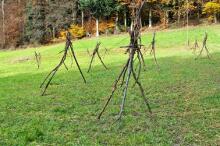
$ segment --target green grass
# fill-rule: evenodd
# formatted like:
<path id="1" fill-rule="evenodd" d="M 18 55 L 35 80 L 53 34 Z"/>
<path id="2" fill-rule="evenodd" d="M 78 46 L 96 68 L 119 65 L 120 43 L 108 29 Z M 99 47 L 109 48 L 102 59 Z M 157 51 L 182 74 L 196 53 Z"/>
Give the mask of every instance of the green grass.
<path id="1" fill-rule="evenodd" d="M 46 96 L 40 96 L 41 92 L 39 85 L 50 70 L 59 62 L 61 54 L 57 54 L 64 48 L 64 43 L 22 50 L 0 52 L 0 145 L 176 145 L 220 145 L 220 51 L 220 25 L 192 27 L 189 32 L 191 45 L 196 37 L 201 44 L 205 30 L 209 33 L 208 46 L 213 58 L 209 60 L 204 57 L 197 60 L 191 50 L 186 47 L 186 29 L 178 29 L 162 31 L 157 33 L 157 54 L 160 67 L 160 71 L 158 71 L 151 56 L 145 55 L 147 66 L 147 71 L 142 71 L 141 80 L 146 94 L 149 99 L 153 112 L 152 116 L 149 114 L 137 87 L 129 89 L 125 107 L 125 112 L 122 120 L 116 124 L 114 122 L 119 111 L 121 99 L 121 90 L 117 91 L 106 112 L 101 120 L 97 120 L 97 116 L 105 103 L 108 95 L 110 94 L 112 85 L 125 61 L 127 57 L 124 53 L 125 49 L 120 49 L 119 46 L 123 46 L 128 44 L 129 39 L 127 35 L 123 35 L 100 38 L 101 44 L 101 54 L 104 54 L 104 47 L 111 49 L 103 60 L 110 69 L 104 70 L 97 58 L 90 74 L 86 73 L 90 59 L 86 51 L 87 47 L 91 52 L 96 43 L 96 39 L 86 39 L 73 42 L 77 56 L 88 83 L 84 84 L 78 71 L 75 65 L 67 72 L 63 66 L 53 80 L 51 85 L 48 89 Z M 41 68 L 37 70 L 34 55 L 35 49 L 42 54 L 42 63 Z M 152 33 L 143 33 L 143 42 L 146 44 L 151 41 Z M 69 58 L 66 64 L 70 64 Z"/>

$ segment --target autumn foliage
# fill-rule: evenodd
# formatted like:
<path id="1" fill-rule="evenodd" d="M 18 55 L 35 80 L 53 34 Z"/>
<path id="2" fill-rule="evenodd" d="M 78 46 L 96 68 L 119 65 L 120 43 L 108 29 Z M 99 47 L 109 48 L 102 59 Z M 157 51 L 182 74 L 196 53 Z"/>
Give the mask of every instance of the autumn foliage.
<path id="1" fill-rule="evenodd" d="M 69 31 L 70 32 L 72 37 L 74 38 L 72 39 L 79 39 L 85 36 L 86 34 L 86 33 L 83 27 L 82 27 L 78 25 L 71 25 L 71 26 L 67 31 L 65 30 L 61 30 L 59 34 L 59 38 L 64 40 L 66 37 L 66 32 Z"/>

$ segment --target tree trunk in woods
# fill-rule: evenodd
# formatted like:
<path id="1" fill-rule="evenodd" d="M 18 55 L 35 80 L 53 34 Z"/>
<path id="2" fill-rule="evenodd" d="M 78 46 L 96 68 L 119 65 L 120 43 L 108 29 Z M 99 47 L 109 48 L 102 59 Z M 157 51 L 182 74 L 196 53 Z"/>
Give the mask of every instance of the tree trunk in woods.
<path id="1" fill-rule="evenodd" d="M 142 18 L 140 16 L 140 24 L 141 30 L 143 26 L 142 23 Z"/>
<path id="2" fill-rule="evenodd" d="M 127 29 L 127 15 L 125 11 L 124 13 L 124 25 L 126 31 Z"/>
<path id="3" fill-rule="evenodd" d="M 99 20 L 100 19 L 96 18 L 96 37 L 99 37 Z"/>
<path id="4" fill-rule="evenodd" d="M 180 8 L 178 8 L 178 13 L 177 11 L 178 15 L 178 19 L 177 17 L 178 21 L 177 19 L 178 23 L 178 26 L 180 26 L 180 19 L 181 17 Z"/>
<path id="5" fill-rule="evenodd" d="M 198 23 L 200 23 L 200 11 L 199 13 L 198 11 L 197 16 Z"/>
<path id="6" fill-rule="evenodd" d="M 170 26 L 169 25 L 169 12 L 167 10 L 165 13 L 166 17 L 165 15 L 166 19 L 166 27 Z"/>
<path id="7" fill-rule="evenodd" d="M 149 28 L 153 27 L 152 26 L 152 9 L 150 7 L 149 12 Z"/>
<path id="8" fill-rule="evenodd" d="M 214 14 L 214 22 L 215 24 L 218 23 L 217 16 L 217 14 Z"/>
<path id="9" fill-rule="evenodd" d="M 73 23 L 76 24 L 77 22 L 77 1 L 75 1 L 77 0 L 73 1 L 72 6 L 72 11 Z"/>
<path id="10" fill-rule="evenodd" d="M 2 49 L 4 47 L 5 43 L 5 16 L 4 3 L 5 5 L 4 0 L 2 0 L 2 5 L 1 3 L 2 7 L 2 34 L 3 32 L 2 39 L 3 39 L 2 44 Z"/>
<path id="11" fill-rule="evenodd" d="M 53 39 L 55 39 L 55 35 L 56 31 L 55 33 L 55 28 L 54 26 L 52 32 L 53 30 L 52 34 L 53 32 L 52 36 L 53 34 Z"/>
<path id="12" fill-rule="evenodd" d="M 131 22 L 130 31 L 134 30 L 133 29 L 133 21 Z"/>
<path id="13" fill-rule="evenodd" d="M 84 13 L 85 12 L 81 11 L 81 24 L 83 28 L 84 26 Z"/>
<path id="14" fill-rule="evenodd" d="M 118 29 L 119 31 L 118 24 L 119 17 L 118 16 L 118 12 L 116 13 L 115 26 L 115 34 L 118 34 Z"/>
<path id="15" fill-rule="evenodd" d="M 167 22 L 166 17 L 166 11 L 164 11 L 164 22 L 163 22 L 165 29 L 166 27 L 166 20 Z"/>

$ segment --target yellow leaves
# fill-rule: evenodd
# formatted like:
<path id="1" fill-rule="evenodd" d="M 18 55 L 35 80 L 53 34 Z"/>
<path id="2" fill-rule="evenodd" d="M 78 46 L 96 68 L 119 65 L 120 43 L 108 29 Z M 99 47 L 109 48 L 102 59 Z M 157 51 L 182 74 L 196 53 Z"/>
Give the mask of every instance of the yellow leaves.
<path id="1" fill-rule="evenodd" d="M 207 2 L 205 5 L 204 10 L 203 8 L 203 13 L 206 14 L 213 14 L 220 13 L 220 4 L 215 2 Z"/>
<path id="2" fill-rule="evenodd" d="M 66 31 L 63 30 L 59 32 L 59 38 L 64 40 L 66 37 Z"/>
<path id="3" fill-rule="evenodd" d="M 182 7 L 184 9 L 187 11 L 187 10 L 192 11 L 196 9 L 196 6 L 193 5 L 193 2 L 189 2 L 188 4 L 186 1 Z"/>
<path id="4" fill-rule="evenodd" d="M 208 18 L 208 22 L 211 23 L 213 23 L 214 19 L 214 17 L 213 16 L 209 16 Z"/>
<path id="5" fill-rule="evenodd" d="M 86 34 L 86 33 L 83 27 L 82 27 L 78 25 L 71 25 L 70 29 L 69 30 L 69 31 L 71 34 L 73 38 L 81 38 L 85 36 Z"/>
<path id="6" fill-rule="evenodd" d="M 86 34 L 85 30 L 80 26 L 78 25 L 71 25 L 71 27 L 67 30 L 72 34 L 70 35 L 74 38 L 81 38 L 85 36 Z M 59 36 L 60 39 L 65 39 L 66 37 L 66 31 L 65 30 L 61 30 L 59 34 L 60 38 Z"/>

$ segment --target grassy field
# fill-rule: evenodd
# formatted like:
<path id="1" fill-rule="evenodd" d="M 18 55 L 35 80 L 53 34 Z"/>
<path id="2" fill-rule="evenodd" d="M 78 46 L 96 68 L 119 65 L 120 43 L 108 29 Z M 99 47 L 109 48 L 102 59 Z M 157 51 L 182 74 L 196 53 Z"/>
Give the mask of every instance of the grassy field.
<path id="1" fill-rule="evenodd" d="M 114 123 L 117 115 L 119 111 L 122 94 L 120 89 L 115 95 L 102 119 L 97 121 L 97 116 L 105 103 L 108 96 L 111 92 L 112 85 L 126 60 L 127 56 L 124 52 L 126 50 L 118 47 L 128 45 L 129 39 L 127 35 L 120 35 L 100 38 L 101 44 L 101 54 L 104 54 L 105 47 L 110 50 L 103 60 L 110 69 L 106 71 L 96 58 L 91 74 L 86 73 L 89 64 L 90 58 L 87 53 L 87 48 L 91 51 L 95 47 L 96 39 L 86 39 L 73 42 L 77 56 L 88 83 L 84 84 L 78 71 L 75 65 L 67 72 L 64 67 L 58 72 L 47 92 L 46 96 L 41 96 L 40 84 L 49 71 L 59 62 L 61 54 L 57 54 L 64 48 L 64 43 L 22 50 L 0 52 L 0 145 L 133 145 L 220 145 L 220 25 L 193 27 L 189 29 L 190 45 L 192 46 L 196 37 L 201 45 L 205 30 L 209 33 L 208 44 L 212 57 L 211 61 L 205 57 L 195 60 L 196 55 L 190 49 L 186 47 L 186 29 L 175 29 L 158 32 L 156 40 L 158 61 L 160 66 L 160 72 L 156 67 L 151 56 L 145 55 L 147 66 L 147 70 L 142 72 L 141 81 L 144 87 L 146 95 L 149 99 L 153 112 L 152 116 L 149 114 L 145 105 L 142 100 L 138 87 L 129 88 L 128 96 L 126 102 L 124 116 L 120 122 Z M 34 56 L 35 49 L 42 54 L 42 65 L 38 71 Z M 143 32 L 143 43 L 149 44 L 152 36 L 152 32 Z M 69 58 L 67 64 L 69 67 L 71 62 Z"/>

